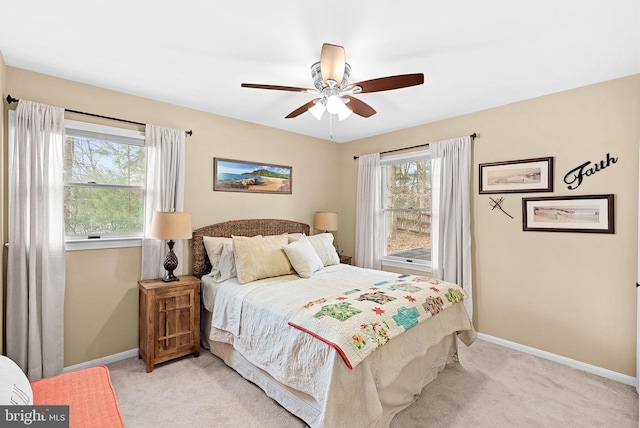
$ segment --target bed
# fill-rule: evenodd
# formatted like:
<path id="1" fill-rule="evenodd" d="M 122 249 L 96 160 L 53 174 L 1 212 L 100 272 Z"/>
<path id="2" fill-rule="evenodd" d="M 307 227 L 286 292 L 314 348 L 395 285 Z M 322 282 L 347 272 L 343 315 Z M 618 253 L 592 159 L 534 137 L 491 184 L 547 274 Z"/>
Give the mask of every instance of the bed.
<path id="1" fill-rule="evenodd" d="M 318 308 L 325 310 L 330 299 L 340 316 L 355 308 L 344 301 L 360 295 L 357 304 L 367 305 L 379 316 L 390 300 L 407 302 L 385 291 L 388 285 L 404 287 L 400 291 L 409 299 L 413 288 L 438 290 L 443 287 L 458 287 L 425 278 L 360 268 L 339 263 L 331 234 L 309 235 L 310 229 L 307 224 L 282 219 L 255 219 L 223 222 L 196 229 L 193 236 L 193 274 L 201 278 L 201 324 L 203 345 L 246 379 L 257 385 L 270 397 L 312 427 L 388 427 L 394 415 L 414 402 L 426 384 L 432 381 L 447 364 L 457 360 L 458 337 L 469 346 L 475 338 L 475 331 L 460 299 L 448 299 L 443 306 L 441 297 L 435 297 L 435 310 L 432 305 L 426 319 L 404 327 L 402 334 L 395 335 L 392 328 L 383 331 L 385 337 L 381 342 L 380 328 L 368 326 L 368 333 L 375 332 L 379 336 L 363 336 L 366 340 L 358 342 L 354 334 L 348 344 L 334 341 L 342 333 L 325 330 L 324 320 L 335 321 L 336 316 L 318 317 Z M 286 272 L 275 268 L 282 260 L 283 254 L 289 264 Z M 360 298 L 374 294 L 375 302 Z M 236 271 L 229 268 L 229 263 L 235 264 Z M 306 318 L 305 311 L 316 314 Z"/>

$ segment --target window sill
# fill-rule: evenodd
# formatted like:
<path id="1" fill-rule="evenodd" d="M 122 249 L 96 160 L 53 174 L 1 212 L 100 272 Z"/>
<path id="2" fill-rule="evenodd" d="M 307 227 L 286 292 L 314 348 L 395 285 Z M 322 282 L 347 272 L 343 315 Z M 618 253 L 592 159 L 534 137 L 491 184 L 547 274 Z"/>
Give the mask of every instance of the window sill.
<path id="1" fill-rule="evenodd" d="M 110 238 L 88 239 L 74 239 L 65 241 L 65 251 L 104 249 L 114 248 L 135 247 L 142 246 L 142 237 L 129 237 L 125 238 L 119 237 L 121 238 Z"/>
<path id="2" fill-rule="evenodd" d="M 404 269 L 426 272 L 431 272 L 431 267 L 430 263 L 422 263 L 401 261 L 399 260 L 382 259 L 381 262 L 382 266 L 386 266 Z"/>

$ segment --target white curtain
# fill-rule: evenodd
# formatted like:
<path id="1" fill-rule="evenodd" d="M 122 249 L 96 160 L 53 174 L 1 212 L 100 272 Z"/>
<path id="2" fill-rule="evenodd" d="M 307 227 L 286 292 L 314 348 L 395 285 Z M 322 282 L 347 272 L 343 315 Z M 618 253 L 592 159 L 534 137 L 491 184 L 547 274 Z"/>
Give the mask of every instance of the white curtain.
<path id="1" fill-rule="evenodd" d="M 380 243 L 381 181 L 380 157 L 379 153 L 359 156 L 357 191 L 356 222 L 356 236 L 355 265 L 366 268 L 381 269 Z"/>
<path id="2" fill-rule="evenodd" d="M 432 277 L 438 279 L 458 284 L 464 289 L 469 297 L 463 301 L 470 317 L 473 315 L 472 279 L 471 264 L 470 201 L 471 138 L 466 136 L 430 144 L 432 195 L 432 224 L 431 228 L 432 262 Z"/>
<path id="3" fill-rule="evenodd" d="M 146 125 L 145 139 L 146 155 L 145 209 L 144 216 L 144 235 L 142 251 L 142 279 L 164 278 L 166 272 L 163 267 L 163 263 L 169 248 L 165 241 L 147 238 L 150 228 L 153 211 L 174 212 L 179 212 L 183 211 L 184 189 L 184 159 L 185 131 L 183 130 L 150 125 Z M 173 250 L 180 262 L 174 274 L 179 275 L 182 270 L 181 256 L 182 252 L 182 245 L 176 245 Z"/>
<path id="4" fill-rule="evenodd" d="M 60 373 L 64 365 L 64 325 L 65 255 L 63 205 L 64 197 L 63 166 L 64 109 L 21 100 L 16 110 L 14 126 L 10 129 L 8 177 L 8 246 L 6 336 L 7 356 L 14 360 L 25 372 L 31 381 Z"/>

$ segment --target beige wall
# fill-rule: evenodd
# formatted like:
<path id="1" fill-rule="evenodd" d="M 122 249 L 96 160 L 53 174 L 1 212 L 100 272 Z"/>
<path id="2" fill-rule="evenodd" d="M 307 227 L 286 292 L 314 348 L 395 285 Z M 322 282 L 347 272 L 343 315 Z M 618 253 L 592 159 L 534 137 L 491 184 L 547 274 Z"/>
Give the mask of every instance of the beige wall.
<path id="1" fill-rule="evenodd" d="M 354 254 L 357 165 L 352 156 L 436 141 L 477 132 L 479 136 L 473 144 L 472 223 L 475 308 L 474 323 L 480 332 L 635 377 L 636 321 L 636 296 L 638 189 L 638 149 L 640 134 L 640 74 L 630 77 L 559 93 L 345 144 L 340 145 L 341 233 L 345 254 Z M 615 234 L 560 233 L 554 232 L 522 232 L 522 197 L 603 194 L 615 193 Z M 503 207 L 514 219 L 490 208 L 488 195 L 478 195 L 478 163 L 553 156 L 555 164 L 554 192 L 541 194 L 506 194 Z M 617 163 L 585 179 L 577 190 L 569 190 L 562 180 L 567 172 L 587 161 L 595 163 L 606 158 L 607 152 L 618 159 Z"/>
<path id="2" fill-rule="evenodd" d="M 315 210 L 337 210 L 338 166 L 338 146 L 332 143 L 232 119 L 81 84 L 7 66 L 5 94 L 62 107 L 141 122 L 193 130 L 193 136 L 186 139 L 185 211 L 191 212 L 194 228 L 221 221 L 240 218 L 286 218 L 311 224 Z M 117 249 L 67 252 L 65 311 L 65 366 L 137 348 L 137 281 L 140 276 L 140 248 Z M 213 157 L 219 157 L 292 166 L 293 195 L 249 194 L 213 191 Z M 89 120 L 87 116 L 67 115 L 68 119 Z M 110 125 L 125 126 L 116 122 L 103 122 Z M 186 257 L 183 263 L 188 268 L 190 258 Z"/>

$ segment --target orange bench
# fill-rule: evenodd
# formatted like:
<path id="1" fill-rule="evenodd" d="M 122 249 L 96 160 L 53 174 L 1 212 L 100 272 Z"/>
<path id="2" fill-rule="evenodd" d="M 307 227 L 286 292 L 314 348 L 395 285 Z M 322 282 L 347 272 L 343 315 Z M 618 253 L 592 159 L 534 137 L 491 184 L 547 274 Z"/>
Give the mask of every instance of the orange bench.
<path id="1" fill-rule="evenodd" d="M 30 382 L 33 393 L 33 405 L 69 405 L 69 416 L 70 428 L 116 428 L 125 426 L 119 409 L 114 389 L 106 366 L 95 366 Z"/>

